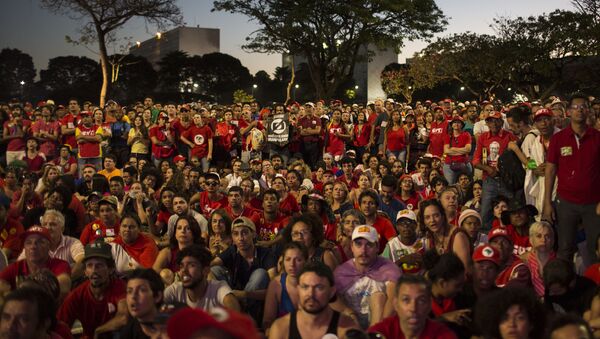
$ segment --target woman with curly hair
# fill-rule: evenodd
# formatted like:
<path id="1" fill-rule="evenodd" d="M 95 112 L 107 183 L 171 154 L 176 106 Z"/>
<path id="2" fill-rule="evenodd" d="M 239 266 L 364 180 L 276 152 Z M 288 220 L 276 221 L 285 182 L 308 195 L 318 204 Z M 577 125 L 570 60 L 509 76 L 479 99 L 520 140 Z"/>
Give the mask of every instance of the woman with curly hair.
<path id="1" fill-rule="evenodd" d="M 289 243 L 293 241 L 302 243 L 308 249 L 308 262 L 322 262 L 328 266 L 333 270 L 337 267 L 338 263 L 336 258 L 332 251 L 321 246 L 324 240 L 324 234 L 323 225 L 319 217 L 311 213 L 306 213 L 299 216 L 292 218 L 284 230 L 283 235 L 284 243 Z"/>
<path id="2" fill-rule="evenodd" d="M 542 305 L 536 297 L 533 291 L 529 289 L 513 288 L 502 288 L 485 296 L 478 301 L 476 308 L 476 323 L 483 334 L 485 338 L 491 338 L 506 339 L 510 338 L 521 339 L 534 339 L 543 338 L 546 320 L 546 314 Z"/>
<path id="3" fill-rule="evenodd" d="M 35 191 L 41 195 L 44 195 L 47 191 L 51 189 L 56 185 L 56 181 L 60 174 L 60 167 L 50 164 L 48 164 L 44 167 L 44 171 L 42 177 L 38 181 Z"/>

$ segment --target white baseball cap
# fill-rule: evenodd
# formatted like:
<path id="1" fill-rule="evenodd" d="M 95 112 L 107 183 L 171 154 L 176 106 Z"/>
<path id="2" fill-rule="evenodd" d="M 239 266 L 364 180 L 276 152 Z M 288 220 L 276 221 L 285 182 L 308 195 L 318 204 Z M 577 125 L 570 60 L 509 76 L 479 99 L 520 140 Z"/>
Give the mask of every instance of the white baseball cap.
<path id="1" fill-rule="evenodd" d="M 408 209 L 404 209 L 399 211 L 396 218 L 396 221 L 398 221 L 402 218 L 406 218 L 416 222 L 417 220 L 416 214 L 412 210 Z"/>
<path id="2" fill-rule="evenodd" d="M 367 240 L 372 243 L 374 243 L 378 241 L 379 236 L 377 231 L 374 227 L 367 225 L 363 225 L 356 227 L 353 231 L 352 236 L 352 240 L 358 239 L 359 238 L 363 238 Z"/>

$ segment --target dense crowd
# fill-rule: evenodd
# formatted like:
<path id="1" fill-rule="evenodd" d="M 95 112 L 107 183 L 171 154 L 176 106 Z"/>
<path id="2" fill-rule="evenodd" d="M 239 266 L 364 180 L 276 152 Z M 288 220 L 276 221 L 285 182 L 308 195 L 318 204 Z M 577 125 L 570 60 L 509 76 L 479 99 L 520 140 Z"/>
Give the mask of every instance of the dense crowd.
<path id="1" fill-rule="evenodd" d="M 103 107 L 71 98 L 65 107 L 50 100 L 37 103 L 0 103 L 1 140 L 0 221 L 0 292 L 1 298 L 0 337 L 13 338 L 201 338 L 320 338 L 327 334 L 343 338 L 366 338 L 374 332 L 386 338 L 600 338 L 600 137 L 600 100 L 577 92 L 566 101 L 554 96 L 544 102 L 455 102 L 450 100 L 415 102 L 413 106 L 390 99 L 350 105 L 337 100 L 260 106 L 256 102 L 233 105 L 156 103 L 149 97 L 128 107 L 111 100 Z"/>

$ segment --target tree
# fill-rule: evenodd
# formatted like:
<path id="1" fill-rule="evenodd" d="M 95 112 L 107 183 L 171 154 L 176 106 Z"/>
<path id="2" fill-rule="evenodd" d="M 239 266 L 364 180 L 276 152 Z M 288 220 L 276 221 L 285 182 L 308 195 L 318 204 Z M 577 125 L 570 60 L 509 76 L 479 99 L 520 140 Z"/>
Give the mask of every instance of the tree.
<path id="1" fill-rule="evenodd" d="M 193 57 L 190 66 L 191 72 L 190 76 L 194 83 L 197 83 L 199 88 L 203 90 L 204 94 L 212 97 L 221 102 L 231 102 L 233 99 L 233 92 L 237 89 L 250 89 L 252 81 L 252 76 L 247 68 L 242 65 L 240 60 L 230 55 L 222 53 L 211 53 L 198 57 Z"/>
<path id="2" fill-rule="evenodd" d="M 242 89 L 238 89 L 233 92 L 233 102 L 236 103 L 244 103 L 253 102 L 256 100 L 253 96 Z"/>
<path id="3" fill-rule="evenodd" d="M 182 16 L 179 8 L 174 4 L 174 0 L 41 0 L 41 6 L 57 14 L 69 15 L 76 20 L 84 20 L 85 24 L 80 29 L 80 38 L 75 42 L 88 45 L 97 41 L 102 74 L 102 84 L 100 94 L 100 106 L 104 106 L 105 99 L 109 84 L 109 72 L 110 64 L 108 58 L 108 52 L 107 45 L 115 40 L 115 33 L 134 17 L 142 17 L 147 24 L 155 25 L 161 30 L 166 28 L 169 24 L 177 25 L 182 22 Z"/>
<path id="4" fill-rule="evenodd" d="M 59 102 L 65 102 L 71 97 L 75 97 L 81 100 L 92 100 L 92 93 L 96 93 L 101 88 L 101 81 L 99 77 L 100 66 L 96 61 L 82 56 L 65 56 L 63 57 L 57 57 L 49 60 L 48 69 L 40 71 L 40 84 L 44 89 L 48 91 L 53 99 Z"/>
<path id="5" fill-rule="evenodd" d="M 17 49 L 4 48 L 0 53 L 0 79 L 3 79 L 0 83 L 0 96 L 6 99 L 14 97 L 21 97 L 26 86 L 32 85 L 36 73 L 31 56 Z"/>
<path id="6" fill-rule="evenodd" d="M 158 63 L 159 68 L 158 75 L 158 85 L 161 92 L 172 93 L 180 92 L 182 84 L 193 81 L 191 79 L 192 74 L 190 57 L 187 53 L 180 51 L 173 51 L 162 58 Z"/>
<path id="7" fill-rule="evenodd" d="M 307 64 L 311 80 L 317 98 L 329 98 L 353 75 L 354 65 L 360 61 L 366 61 L 373 52 L 364 48 L 391 48 L 397 50 L 402 47 L 405 40 L 428 38 L 442 30 L 446 23 L 444 16 L 433 0 L 361 0 L 333 1 L 311 0 L 215 0 L 213 10 L 244 14 L 260 24 L 260 28 L 247 38 L 247 44 L 242 47 L 252 52 L 285 53 L 297 56 Z"/>
<path id="8" fill-rule="evenodd" d="M 111 93 L 111 98 L 119 101 L 131 102 L 139 100 L 153 92 L 157 85 L 157 73 L 149 62 L 143 57 L 129 54 L 124 56 L 118 55 L 110 56 L 120 61 L 118 76 L 112 86 Z"/>
<path id="9" fill-rule="evenodd" d="M 402 96 L 407 103 L 412 102 L 412 96 L 416 89 L 416 84 L 412 76 L 408 65 L 403 65 L 396 63 L 394 63 L 386 66 L 381 73 L 381 83 L 383 91 L 389 96 Z"/>
<path id="10" fill-rule="evenodd" d="M 537 16 L 510 18 L 499 18 L 494 20 L 494 27 L 503 43 L 503 48 L 510 51 L 512 67 L 510 73 L 510 80 L 519 91 L 531 98 L 545 98 L 552 94 L 559 86 L 566 66 L 580 58 L 586 56 L 600 55 L 598 26 L 594 24 L 594 19 L 590 14 L 559 10 L 550 13 Z"/>

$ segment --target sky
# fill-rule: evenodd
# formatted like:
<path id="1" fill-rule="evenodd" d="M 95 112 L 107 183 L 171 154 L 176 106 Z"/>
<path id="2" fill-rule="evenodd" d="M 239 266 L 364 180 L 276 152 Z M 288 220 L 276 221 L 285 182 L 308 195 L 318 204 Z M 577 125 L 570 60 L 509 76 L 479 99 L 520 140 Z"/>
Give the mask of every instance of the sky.
<path id="1" fill-rule="evenodd" d="M 91 51 L 83 46 L 75 46 L 66 42 L 65 36 L 77 37 L 77 28 L 83 23 L 64 16 L 54 15 L 41 8 L 38 0 L 0 0 L 0 48 L 16 48 L 32 56 L 37 71 L 47 68 L 48 60 L 57 56 L 82 55 L 98 60 L 98 55 L 93 52 L 96 45 L 90 46 Z M 272 75 L 276 67 L 281 66 L 281 55 L 277 54 L 270 55 L 244 52 L 241 47 L 245 42 L 245 38 L 258 28 L 257 23 L 249 21 L 247 17 L 223 12 L 211 12 L 212 0 L 178 0 L 177 3 L 183 11 L 185 25 L 220 29 L 220 40 L 221 52 L 229 54 L 237 58 L 254 74 L 261 69 Z M 535 15 L 559 9 L 572 9 L 570 0 L 436 0 L 437 4 L 448 18 L 449 23 L 441 36 L 468 31 L 479 33 L 494 34 L 490 25 L 495 17 L 511 17 Z M 148 40 L 156 33 L 155 27 L 147 27 L 142 20 L 131 20 L 119 34 L 124 37 L 130 37 L 132 42 Z M 399 56 L 399 62 L 403 63 L 405 59 L 428 45 L 425 41 L 407 41 Z"/>

